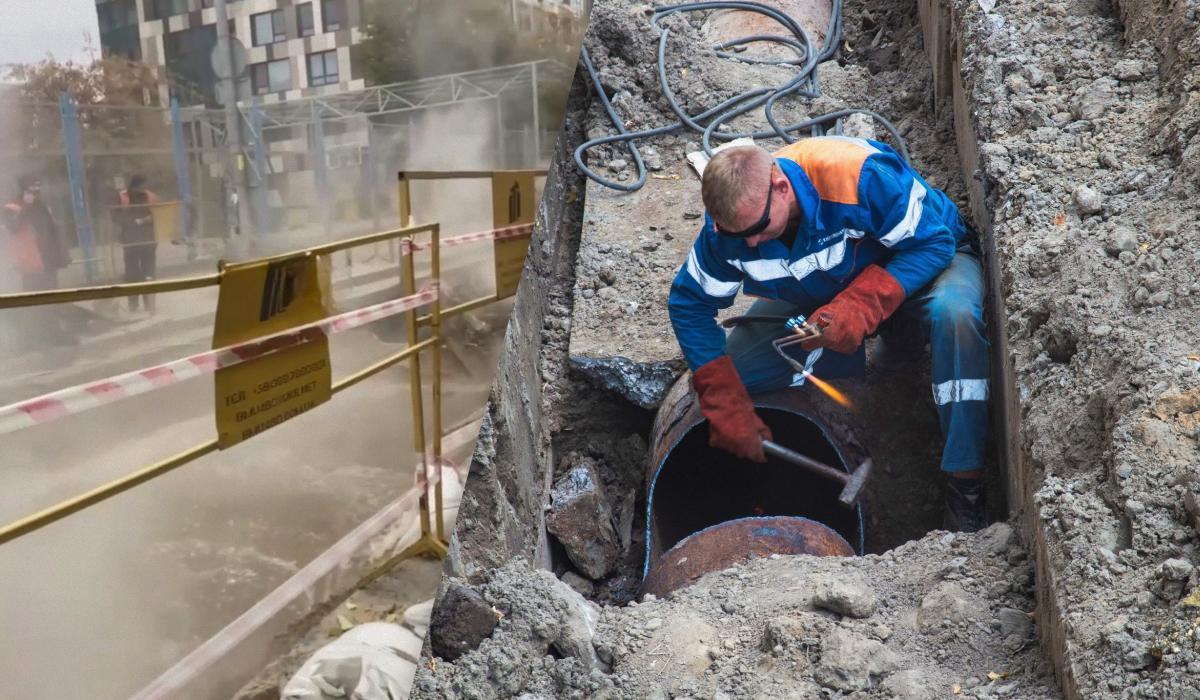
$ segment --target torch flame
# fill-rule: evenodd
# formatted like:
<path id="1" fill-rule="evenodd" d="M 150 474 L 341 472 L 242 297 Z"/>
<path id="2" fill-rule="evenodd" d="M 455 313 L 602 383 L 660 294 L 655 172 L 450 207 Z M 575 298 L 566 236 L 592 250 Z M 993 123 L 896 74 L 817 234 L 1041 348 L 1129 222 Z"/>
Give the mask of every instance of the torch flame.
<path id="1" fill-rule="evenodd" d="M 827 382 L 817 377 L 810 371 L 805 371 L 804 374 L 812 383 L 816 387 L 841 406 L 852 410 L 854 407 L 850 400 L 841 392 Z"/>

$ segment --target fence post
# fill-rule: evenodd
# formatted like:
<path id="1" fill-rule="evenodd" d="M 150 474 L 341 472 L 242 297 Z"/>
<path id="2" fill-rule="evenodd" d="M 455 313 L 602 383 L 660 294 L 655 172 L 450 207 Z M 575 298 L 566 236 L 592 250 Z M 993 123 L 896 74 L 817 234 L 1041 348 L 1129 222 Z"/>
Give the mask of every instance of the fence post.
<path id="1" fill-rule="evenodd" d="M 256 99 L 249 105 L 249 119 L 250 123 L 249 134 L 250 147 L 252 148 L 254 167 L 256 178 L 253 200 L 256 225 L 257 229 L 260 233 L 266 233 L 274 231 L 275 227 L 271 223 L 268 201 L 268 191 L 266 145 L 264 135 L 262 107 Z"/>
<path id="2" fill-rule="evenodd" d="M 314 194 L 320 203 L 319 205 L 322 223 L 326 234 L 330 233 L 331 225 L 330 195 L 328 188 L 327 158 L 325 149 L 321 109 L 315 99 L 312 103 L 312 126 L 313 154 L 315 161 L 315 179 L 317 190 Z"/>
<path id="3" fill-rule="evenodd" d="M 190 173 L 190 164 L 185 140 L 180 105 L 177 98 L 171 98 L 170 107 L 170 112 L 172 127 L 172 136 L 173 158 L 179 193 L 179 198 L 182 202 L 179 225 L 184 239 L 190 246 L 193 242 L 192 221 L 192 203 Z"/>
<path id="4" fill-rule="evenodd" d="M 93 283 L 95 275 L 95 237 L 87 201 L 86 179 L 83 164 L 81 135 L 77 109 L 69 94 L 64 91 L 59 94 L 60 115 L 62 124 L 69 180 L 77 238 L 84 255 L 84 267 L 86 282 Z"/>
<path id="5" fill-rule="evenodd" d="M 432 362 L 431 372 L 432 376 L 433 424 L 433 461 L 438 477 L 435 490 L 436 537 L 439 542 L 449 544 L 445 532 L 445 519 L 443 507 L 442 457 L 443 417 L 442 393 L 441 317 L 440 232 L 440 224 L 433 224 L 431 235 L 431 282 L 436 286 L 438 293 L 433 302 L 431 314 L 431 335 L 434 341 L 430 349 Z"/>
<path id="6" fill-rule="evenodd" d="M 534 144 L 534 157 L 532 161 L 526 164 L 527 167 L 535 167 L 542 159 L 541 142 L 540 115 L 539 85 L 538 87 L 538 62 L 532 62 L 531 74 L 533 118 Z"/>

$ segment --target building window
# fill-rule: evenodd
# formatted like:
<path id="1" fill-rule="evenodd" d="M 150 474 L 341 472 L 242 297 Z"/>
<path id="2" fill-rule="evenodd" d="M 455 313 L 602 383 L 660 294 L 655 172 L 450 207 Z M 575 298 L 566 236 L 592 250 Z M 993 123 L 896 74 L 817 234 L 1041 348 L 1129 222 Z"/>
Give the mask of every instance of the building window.
<path id="1" fill-rule="evenodd" d="M 213 8 L 215 5 L 215 0 L 202 0 L 202 8 Z M 240 0 L 227 0 L 227 4 L 232 4 L 236 2 L 240 2 Z"/>
<path id="2" fill-rule="evenodd" d="M 187 12 L 187 0 L 150 0 L 145 4 L 146 20 L 150 21 L 162 19 L 173 15 L 182 14 Z"/>
<path id="3" fill-rule="evenodd" d="M 292 88 L 291 64 L 287 58 L 255 64 L 251 66 L 251 86 L 255 95 L 261 95 L 269 93 L 283 92 Z"/>
<path id="4" fill-rule="evenodd" d="M 346 0 L 321 0 L 322 4 L 322 19 L 324 31 L 337 31 L 348 26 L 348 22 Z"/>
<path id="5" fill-rule="evenodd" d="M 297 5 L 297 14 L 298 36 L 303 37 L 312 36 L 315 32 L 315 26 L 312 2 Z"/>
<path id="6" fill-rule="evenodd" d="M 282 9 L 258 14 L 251 15 L 252 39 L 254 46 L 261 46 L 286 40 L 287 36 L 284 23 L 284 17 Z"/>
<path id="7" fill-rule="evenodd" d="M 308 55 L 309 81 L 310 86 L 321 86 L 339 83 L 338 62 L 336 50 L 322 52 Z"/>
<path id="8" fill-rule="evenodd" d="M 98 25 L 101 34 L 108 32 L 138 25 L 136 6 L 136 0 L 114 0 L 97 5 Z"/>

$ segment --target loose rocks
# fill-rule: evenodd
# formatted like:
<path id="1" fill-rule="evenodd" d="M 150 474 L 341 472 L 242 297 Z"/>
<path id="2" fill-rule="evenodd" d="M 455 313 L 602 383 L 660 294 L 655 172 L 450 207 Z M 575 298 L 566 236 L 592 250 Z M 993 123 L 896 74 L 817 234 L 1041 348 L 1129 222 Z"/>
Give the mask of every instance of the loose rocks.
<path id="1" fill-rule="evenodd" d="M 987 603 L 968 593 L 957 583 L 947 581 L 940 584 L 922 600 L 917 617 L 918 628 L 924 632 L 932 631 L 946 624 L 957 625 L 980 619 L 987 608 Z"/>
<path id="2" fill-rule="evenodd" d="M 581 572 L 594 579 L 601 578 L 614 568 L 619 556 L 618 539 L 612 523 L 612 511 L 595 468 L 590 462 L 584 462 L 568 471 L 556 484 L 551 494 L 552 509 L 547 519 L 547 528 L 563 545 L 571 561 Z"/>
<path id="3" fill-rule="evenodd" d="M 1095 214 L 1101 212 L 1104 207 L 1104 200 L 1101 194 L 1085 185 L 1080 185 L 1074 191 L 1074 198 L 1081 212 L 1085 214 Z"/>
<path id="4" fill-rule="evenodd" d="M 434 610 L 431 618 L 430 639 L 433 653 L 447 660 L 452 660 L 475 648 L 485 639 L 490 636 L 498 623 L 498 617 L 492 608 L 476 590 L 452 582 L 448 587 Z"/>
<path id="5" fill-rule="evenodd" d="M 876 684 L 879 678 L 897 668 L 896 655 L 879 642 L 862 636 L 840 627 L 835 627 L 822 641 L 822 653 L 816 676 L 817 682 L 826 687 L 848 691 L 864 689 Z"/>
<path id="6" fill-rule="evenodd" d="M 876 597 L 874 591 L 861 580 L 852 579 L 831 582 L 819 588 L 813 598 L 814 606 L 846 616 L 856 618 L 867 618 L 874 614 L 876 609 Z"/>

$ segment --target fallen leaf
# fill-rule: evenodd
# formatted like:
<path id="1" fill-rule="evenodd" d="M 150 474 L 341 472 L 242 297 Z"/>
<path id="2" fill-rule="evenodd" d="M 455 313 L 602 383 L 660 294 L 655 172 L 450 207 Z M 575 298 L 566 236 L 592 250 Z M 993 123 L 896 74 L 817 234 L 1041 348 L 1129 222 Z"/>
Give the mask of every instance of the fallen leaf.
<path id="1" fill-rule="evenodd" d="M 1006 673 L 998 673 L 990 670 L 987 674 L 987 678 L 992 681 L 994 681 L 1006 678 L 1008 674 Z"/>
<path id="2" fill-rule="evenodd" d="M 358 606 L 354 603 L 348 600 L 345 604 L 345 608 L 352 611 L 353 610 L 357 609 Z"/>
<path id="3" fill-rule="evenodd" d="M 958 695 L 962 693 L 962 689 L 960 684 L 956 683 L 952 685 L 952 690 L 953 694 Z"/>
<path id="4" fill-rule="evenodd" d="M 678 174 L 662 175 L 658 174 L 654 174 L 650 176 L 654 179 L 663 180 L 679 180 L 680 176 Z"/>
<path id="5" fill-rule="evenodd" d="M 393 613 L 386 616 L 385 621 L 391 623 L 396 622 L 398 618 L 397 614 Z"/>
<path id="6" fill-rule="evenodd" d="M 337 615 L 337 621 L 339 626 L 343 632 L 347 631 L 353 628 L 355 625 L 350 619 L 343 615 Z"/>
<path id="7" fill-rule="evenodd" d="M 1061 227 L 1065 224 L 1065 214 L 1060 212 L 1061 213 L 1056 214 L 1053 221 L 1056 226 Z"/>

